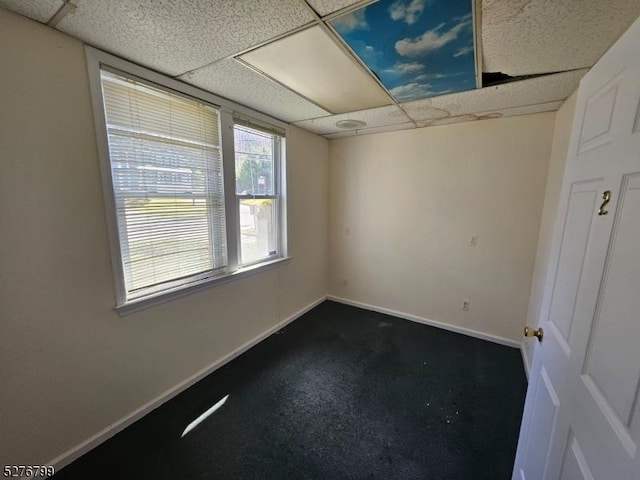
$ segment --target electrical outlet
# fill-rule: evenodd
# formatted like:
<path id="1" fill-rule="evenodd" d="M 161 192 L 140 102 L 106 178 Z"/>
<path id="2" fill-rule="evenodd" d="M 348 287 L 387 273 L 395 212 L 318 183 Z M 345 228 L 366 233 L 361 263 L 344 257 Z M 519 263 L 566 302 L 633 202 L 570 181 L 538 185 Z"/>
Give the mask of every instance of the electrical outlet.
<path id="1" fill-rule="evenodd" d="M 465 311 L 469 311 L 470 307 L 470 300 L 468 299 L 462 299 L 461 304 L 461 310 Z"/>

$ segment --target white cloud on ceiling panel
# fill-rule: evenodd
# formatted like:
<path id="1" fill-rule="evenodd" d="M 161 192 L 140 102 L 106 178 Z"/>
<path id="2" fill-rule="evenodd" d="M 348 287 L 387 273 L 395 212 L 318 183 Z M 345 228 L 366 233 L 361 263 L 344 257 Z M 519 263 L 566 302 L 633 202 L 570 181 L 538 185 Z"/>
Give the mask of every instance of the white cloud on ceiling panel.
<path id="1" fill-rule="evenodd" d="M 463 47 L 456 51 L 456 52 L 453 56 L 453 57 L 457 57 L 469 54 L 473 52 L 474 50 L 474 48 L 470 46 L 466 47 Z"/>
<path id="2" fill-rule="evenodd" d="M 308 2 L 314 9 L 319 15 L 324 16 L 354 4 L 358 2 L 358 0 L 308 0 Z"/>
<path id="3" fill-rule="evenodd" d="M 287 122 L 291 122 L 303 119 L 327 115 L 329 113 L 286 88 L 241 64 L 233 59 L 226 59 L 183 76 L 179 79 L 249 107 Z"/>
<path id="4" fill-rule="evenodd" d="M 0 7 L 10 10 L 43 23 L 47 23 L 60 8 L 63 4 L 63 0 L 0 0 Z"/>
<path id="5" fill-rule="evenodd" d="M 410 120 L 403 112 L 400 108 L 394 105 L 381 107 L 343 114 L 329 116 L 296 122 L 295 125 L 318 134 L 326 134 L 344 131 L 336 126 L 336 122 L 349 119 L 364 121 L 367 125 L 362 129 L 394 125 L 410 122 Z"/>
<path id="6" fill-rule="evenodd" d="M 411 25 L 417 21 L 422 14 L 424 10 L 426 0 L 396 0 L 389 8 L 389 12 L 392 19 L 396 21 L 402 21 L 409 25 Z"/>
<path id="7" fill-rule="evenodd" d="M 420 63 L 414 62 L 410 62 L 406 63 L 396 63 L 393 68 L 387 69 L 383 71 L 387 73 L 398 74 L 410 74 L 419 72 L 425 69 L 425 65 Z"/>
<path id="8" fill-rule="evenodd" d="M 458 22 L 449 29 L 445 29 L 445 22 L 415 38 L 405 38 L 396 42 L 395 49 L 399 55 L 408 57 L 422 55 L 428 52 L 437 50 L 449 43 L 457 39 L 461 32 L 467 28 L 471 28 L 471 16 L 467 15 L 458 19 Z"/>
<path id="9" fill-rule="evenodd" d="M 592 66 L 597 60 L 633 22 L 640 14 L 640 0 L 482 0 L 482 22 L 483 70 L 487 72 L 501 72 L 514 76 L 568 70 Z"/>
<path id="10" fill-rule="evenodd" d="M 481 112 L 498 111 L 510 108 L 539 104 L 562 100 L 569 96 L 578 86 L 580 78 L 586 73 L 587 69 L 583 69 L 570 72 L 566 72 L 479 89 L 456 93 L 402 104 L 408 115 L 416 121 L 432 120 L 434 109 L 446 112 L 452 117 L 468 114 L 476 114 Z"/>
<path id="11" fill-rule="evenodd" d="M 397 101 L 401 102 L 408 99 L 423 97 L 447 93 L 452 90 L 434 92 L 429 84 L 425 84 L 414 82 L 403 85 L 400 85 L 389 90 L 391 94 Z"/>
<path id="12" fill-rule="evenodd" d="M 251 1 L 199 0 L 159 2 L 152 0 L 138 0 L 134 2 L 127 0 L 82 0 L 75 11 L 64 18 L 57 28 L 100 48 L 170 75 L 181 74 L 242 50 L 312 21 L 314 15 L 298 0 L 255 0 Z"/>

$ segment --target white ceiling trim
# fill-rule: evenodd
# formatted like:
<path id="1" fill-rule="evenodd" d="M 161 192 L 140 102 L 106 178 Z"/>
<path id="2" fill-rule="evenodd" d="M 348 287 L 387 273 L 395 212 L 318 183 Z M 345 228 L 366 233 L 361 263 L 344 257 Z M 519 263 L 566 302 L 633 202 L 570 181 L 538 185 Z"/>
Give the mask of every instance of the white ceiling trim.
<path id="1" fill-rule="evenodd" d="M 64 0 L 63 4 L 60 8 L 50 19 L 47 23 L 47 26 L 56 27 L 65 16 L 74 11 L 78 6 L 70 0 Z"/>

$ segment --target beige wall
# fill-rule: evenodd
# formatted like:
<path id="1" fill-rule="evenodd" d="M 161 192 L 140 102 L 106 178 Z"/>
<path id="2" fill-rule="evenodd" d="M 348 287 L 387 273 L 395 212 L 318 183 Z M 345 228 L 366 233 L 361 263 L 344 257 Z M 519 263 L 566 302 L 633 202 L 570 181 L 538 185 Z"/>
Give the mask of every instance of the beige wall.
<path id="1" fill-rule="evenodd" d="M 553 133 L 554 113 L 541 114 L 333 140 L 330 146 L 330 268 L 329 294 L 336 296 L 520 342 L 522 329 L 525 322 Z M 470 299 L 470 312 L 461 311 L 460 306 L 462 298 Z M 479 236 L 476 248 L 467 246 L 471 234 Z"/>
<path id="2" fill-rule="evenodd" d="M 536 328 L 539 323 L 546 277 L 546 271 L 549 265 L 552 235 L 557 215 L 558 204 L 570 138 L 577 94 L 574 92 L 563 104 L 556 114 L 553 142 L 547 178 L 544 205 L 538 243 L 527 317 L 527 324 Z M 523 341 L 527 363 L 531 364 L 534 348 L 537 342 L 528 339 Z"/>
<path id="3" fill-rule="evenodd" d="M 326 294 L 328 210 L 328 141 L 294 127 L 288 140 L 291 247 L 294 259 L 285 265 L 121 318 L 114 311 L 114 289 L 83 45 L 77 40 L 0 9 L 0 320 L 0 464 L 42 464 L 67 451 L 218 360 Z"/>

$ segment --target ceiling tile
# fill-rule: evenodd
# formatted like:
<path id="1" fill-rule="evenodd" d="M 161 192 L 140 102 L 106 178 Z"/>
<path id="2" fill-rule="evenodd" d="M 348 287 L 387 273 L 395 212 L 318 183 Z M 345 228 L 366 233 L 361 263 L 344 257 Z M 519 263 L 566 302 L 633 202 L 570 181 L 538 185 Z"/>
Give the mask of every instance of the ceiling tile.
<path id="1" fill-rule="evenodd" d="M 476 88 L 476 72 L 472 4 L 472 0 L 442 0 L 435 2 L 426 2 L 422 0 L 380 0 L 333 18 L 329 23 L 344 42 L 378 78 L 396 101 L 403 102 Z"/>
<path id="2" fill-rule="evenodd" d="M 558 110 L 562 104 L 563 100 L 543 103 L 518 107 L 500 110 L 494 110 L 478 113 L 477 116 L 481 118 L 486 116 L 490 117 L 499 114 L 495 116 L 505 117 L 523 115 L 554 111 Z"/>
<path id="3" fill-rule="evenodd" d="M 7 9 L 43 23 L 47 23 L 60 8 L 63 4 L 63 0 L 0 0 L 0 7 Z"/>
<path id="4" fill-rule="evenodd" d="M 415 124 L 412 122 L 409 122 L 400 124 L 387 126 L 359 129 L 357 130 L 345 131 L 324 135 L 325 138 L 331 139 L 348 137 L 353 136 L 360 136 L 369 134 L 389 132 L 392 131 L 406 130 L 416 128 Z"/>
<path id="5" fill-rule="evenodd" d="M 512 76 L 568 70 L 592 66 L 597 60 L 634 21 L 640 14 L 640 1 L 632 0 L 482 0 L 482 40 L 484 72 L 502 72 Z"/>
<path id="6" fill-rule="evenodd" d="M 422 127 L 451 124 L 479 120 L 497 118 L 507 117 L 555 111 L 562 105 L 563 101 L 555 101 L 535 105 L 531 105 L 500 110 L 493 110 L 476 114 L 469 114 L 427 121 L 418 122 L 418 126 Z"/>
<path id="7" fill-rule="evenodd" d="M 449 117 L 435 120 L 427 122 L 418 122 L 419 127 L 437 126 L 453 124 L 460 123 L 464 123 L 479 120 L 477 116 L 473 114 L 462 115 Z"/>
<path id="8" fill-rule="evenodd" d="M 319 26 L 314 26 L 253 50 L 239 57 L 243 61 L 333 113 L 341 113 L 392 104 L 392 100 L 382 87 Z"/>
<path id="9" fill-rule="evenodd" d="M 428 121 L 434 120 L 442 118 L 446 118 L 451 116 L 449 110 L 428 105 L 430 102 L 425 99 L 423 100 L 402 104 L 409 117 L 415 120 L 423 121 L 427 120 Z"/>
<path id="10" fill-rule="evenodd" d="M 179 2 L 146 0 L 131 1 L 127 0 L 82 0 L 75 11 L 64 18 L 56 28 L 100 48 L 146 66 L 174 76 L 202 66 L 262 42 L 312 21 L 314 15 L 298 0 L 256 0 L 252 1 L 192 0 Z"/>
<path id="11" fill-rule="evenodd" d="M 393 105 L 388 106 L 348 113 L 328 116 L 301 121 L 296 123 L 297 126 L 321 135 L 338 132 L 343 132 L 344 130 L 336 126 L 336 122 L 349 119 L 358 120 L 366 122 L 366 128 L 380 127 L 400 124 L 409 122 L 410 120 L 399 107 Z"/>
<path id="12" fill-rule="evenodd" d="M 359 0 L 307 0 L 308 2 L 314 9 L 319 15 L 324 16 L 354 4 L 358 3 Z"/>
<path id="13" fill-rule="evenodd" d="M 467 114 L 475 114 L 483 112 L 494 112 L 506 109 L 563 100 L 571 94 L 578 86 L 580 78 L 586 73 L 587 69 L 555 74 L 490 87 L 401 104 L 409 116 L 416 121 L 434 120 L 434 112 L 448 113 L 448 116 L 454 117 Z"/>
<path id="14" fill-rule="evenodd" d="M 233 59 L 226 59 L 179 77 L 181 80 L 209 91 L 287 122 L 327 115 L 329 113 L 277 83 L 257 73 Z"/>

